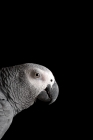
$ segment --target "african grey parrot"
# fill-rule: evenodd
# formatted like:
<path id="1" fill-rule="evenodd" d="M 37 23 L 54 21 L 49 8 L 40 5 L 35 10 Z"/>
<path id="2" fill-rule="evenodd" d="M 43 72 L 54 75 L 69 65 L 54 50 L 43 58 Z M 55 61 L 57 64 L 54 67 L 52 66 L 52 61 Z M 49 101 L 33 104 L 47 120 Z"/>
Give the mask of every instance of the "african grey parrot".
<path id="1" fill-rule="evenodd" d="M 2 68 L 0 71 L 0 139 L 2 138 L 5 133 L 8 129 L 12 122 L 14 116 L 23 110 L 28 108 L 29 107 L 34 104 L 34 102 L 38 99 L 42 101 L 48 102 L 50 104 L 54 102 L 57 98 L 58 97 L 59 89 L 54 77 L 51 71 L 47 68 L 43 66 L 37 64 L 29 63 L 25 63 L 27 64 L 18 65 L 10 67 Z"/>

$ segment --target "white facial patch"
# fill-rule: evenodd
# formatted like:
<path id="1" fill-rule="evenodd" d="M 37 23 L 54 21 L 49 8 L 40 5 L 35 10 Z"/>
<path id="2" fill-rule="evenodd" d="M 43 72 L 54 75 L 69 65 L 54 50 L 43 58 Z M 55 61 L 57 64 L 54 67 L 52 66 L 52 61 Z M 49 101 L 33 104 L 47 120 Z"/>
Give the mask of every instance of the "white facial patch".
<path id="1" fill-rule="evenodd" d="M 31 76 L 31 71 L 33 71 L 33 69 L 28 72 L 27 73 L 27 77 L 29 81 L 31 84 L 32 85 L 36 88 L 34 89 L 37 89 L 38 93 L 45 89 L 46 88 L 48 84 L 50 84 L 52 88 L 53 83 L 54 85 L 55 79 L 51 71 L 49 69 L 48 71 L 42 70 L 38 68 L 35 70 L 41 75 L 39 76 L 41 77 L 37 78 L 33 76 Z"/>

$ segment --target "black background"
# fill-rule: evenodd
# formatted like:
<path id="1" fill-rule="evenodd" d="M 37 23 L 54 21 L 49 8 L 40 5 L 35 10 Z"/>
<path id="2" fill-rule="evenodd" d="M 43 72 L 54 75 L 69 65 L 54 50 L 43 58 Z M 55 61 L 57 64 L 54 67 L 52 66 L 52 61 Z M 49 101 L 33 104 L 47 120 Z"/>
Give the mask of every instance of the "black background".
<path id="1" fill-rule="evenodd" d="M 74 106 L 75 98 L 73 102 L 72 86 L 73 88 L 71 76 L 74 71 L 74 69 L 72 69 L 72 61 L 74 58 L 72 54 L 73 54 L 73 48 L 76 37 L 74 35 L 74 29 L 72 32 L 72 25 L 71 20 L 72 21 L 71 17 L 68 12 L 66 16 L 63 12 L 62 16 L 57 14 L 58 15 L 54 14 L 54 17 L 48 17 L 44 18 L 43 22 L 41 22 L 42 17 L 36 16 L 37 19 L 36 23 L 33 19 L 33 22 L 27 19 L 25 27 L 23 23 L 19 18 L 19 22 L 13 19 L 12 23 L 9 25 L 5 25 L 4 30 L 2 33 L 1 39 L 0 64 L 0 68 L 19 64 L 28 63 L 34 63 L 43 65 L 50 69 L 52 71 L 59 86 L 59 95 L 57 99 L 53 104 L 49 105 L 44 104 L 39 102 L 36 103 L 28 109 L 25 110 L 18 114 L 14 119 L 9 129 L 4 136 L 3 139 L 9 139 L 11 140 L 15 138 L 16 139 L 35 139 L 39 138 L 43 140 L 43 139 L 48 138 L 46 139 L 51 139 L 55 138 L 60 139 L 64 137 L 73 136 L 73 132 L 75 135 L 75 130 L 74 130 L 76 123 L 77 123 L 75 119 L 77 115 L 75 111 L 75 107 Z M 76 53 L 76 51 L 74 51 L 74 56 Z M 76 44 L 77 46 L 77 41 Z"/>

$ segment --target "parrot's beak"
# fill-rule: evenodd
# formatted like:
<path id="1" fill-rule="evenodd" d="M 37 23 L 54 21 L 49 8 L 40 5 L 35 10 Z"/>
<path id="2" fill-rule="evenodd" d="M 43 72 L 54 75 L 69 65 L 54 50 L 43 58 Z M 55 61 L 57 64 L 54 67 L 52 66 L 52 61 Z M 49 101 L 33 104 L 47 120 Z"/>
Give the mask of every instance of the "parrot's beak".
<path id="1" fill-rule="evenodd" d="M 41 92 L 38 96 L 37 99 L 42 100 L 40 101 L 48 102 L 50 104 L 54 102 L 57 98 L 59 93 L 59 88 L 56 82 L 55 82 L 52 87 L 51 89 L 51 85 L 47 85 L 46 89 Z"/>

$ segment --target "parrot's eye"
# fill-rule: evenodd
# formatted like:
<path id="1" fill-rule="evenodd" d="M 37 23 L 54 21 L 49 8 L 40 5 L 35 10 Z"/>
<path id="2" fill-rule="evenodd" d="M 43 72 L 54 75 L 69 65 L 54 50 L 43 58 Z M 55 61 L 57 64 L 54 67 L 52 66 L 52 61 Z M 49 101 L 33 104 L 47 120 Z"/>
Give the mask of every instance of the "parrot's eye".
<path id="1" fill-rule="evenodd" d="M 38 78 L 40 77 L 40 74 L 39 73 L 35 73 L 35 77 Z"/>

